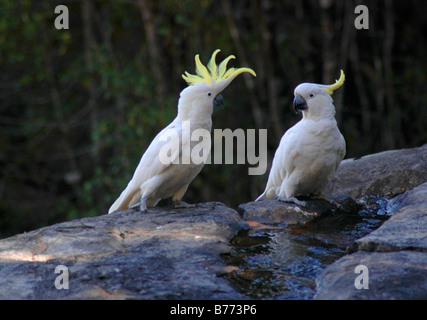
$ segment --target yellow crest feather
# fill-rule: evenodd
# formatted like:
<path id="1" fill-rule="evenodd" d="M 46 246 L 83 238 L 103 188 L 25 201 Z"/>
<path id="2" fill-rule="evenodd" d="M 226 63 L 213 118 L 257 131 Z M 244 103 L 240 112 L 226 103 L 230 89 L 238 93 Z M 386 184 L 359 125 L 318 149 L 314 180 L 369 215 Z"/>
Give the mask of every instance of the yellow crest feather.
<path id="1" fill-rule="evenodd" d="M 331 95 L 332 93 L 343 85 L 345 78 L 345 76 L 343 70 L 341 70 L 340 77 L 334 84 L 330 85 L 322 85 L 321 88 L 322 89 L 327 92 L 327 93 Z"/>
<path id="2" fill-rule="evenodd" d="M 186 72 L 182 76 L 185 81 L 190 85 L 196 84 L 200 82 L 205 82 L 210 85 L 212 85 L 212 79 L 216 82 L 227 79 L 231 77 L 235 77 L 240 74 L 244 72 L 248 72 L 255 76 L 256 76 L 255 72 L 249 68 L 231 68 L 227 70 L 227 65 L 230 60 L 235 58 L 235 56 L 231 55 L 224 60 L 217 67 L 216 60 L 216 56 L 220 50 L 218 49 L 213 52 L 213 53 L 206 67 L 201 63 L 198 53 L 195 57 L 196 67 L 196 75 L 193 75 Z"/>

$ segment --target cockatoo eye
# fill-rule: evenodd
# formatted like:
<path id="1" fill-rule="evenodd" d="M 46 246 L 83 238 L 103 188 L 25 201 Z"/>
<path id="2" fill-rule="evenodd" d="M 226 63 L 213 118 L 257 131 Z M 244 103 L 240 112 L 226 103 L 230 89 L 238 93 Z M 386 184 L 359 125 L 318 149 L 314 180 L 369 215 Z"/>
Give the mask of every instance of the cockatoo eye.
<path id="1" fill-rule="evenodd" d="M 211 96 L 213 94 L 209 93 L 208 92 L 208 96 Z"/>
<path id="2" fill-rule="evenodd" d="M 314 94 L 310 94 L 310 97 L 314 97 Z"/>

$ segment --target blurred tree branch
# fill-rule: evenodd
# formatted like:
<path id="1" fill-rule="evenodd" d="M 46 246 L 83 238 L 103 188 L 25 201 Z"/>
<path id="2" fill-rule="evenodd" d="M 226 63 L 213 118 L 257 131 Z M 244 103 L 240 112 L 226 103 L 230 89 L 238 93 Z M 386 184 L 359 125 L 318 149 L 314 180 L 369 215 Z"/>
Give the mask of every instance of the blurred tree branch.
<path id="1" fill-rule="evenodd" d="M 156 34 L 156 28 L 153 21 L 153 16 L 151 8 L 151 4 L 149 0 L 139 0 L 139 5 L 141 12 L 142 19 L 144 26 L 145 31 L 148 44 L 147 45 L 150 56 L 151 61 L 151 65 L 153 76 L 156 80 L 156 98 L 158 102 L 160 108 L 163 108 L 164 99 L 166 94 L 166 82 L 165 78 L 163 74 L 162 54 L 158 40 Z"/>

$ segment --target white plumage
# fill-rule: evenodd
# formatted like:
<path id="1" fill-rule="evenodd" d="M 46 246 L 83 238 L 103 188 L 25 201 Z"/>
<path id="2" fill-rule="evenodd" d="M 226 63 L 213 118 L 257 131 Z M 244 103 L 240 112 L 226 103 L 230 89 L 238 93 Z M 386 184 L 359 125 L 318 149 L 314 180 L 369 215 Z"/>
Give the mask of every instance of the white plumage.
<path id="1" fill-rule="evenodd" d="M 344 75 L 341 70 L 341 77 L 335 84 L 329 86 L 310 83 L 304 83 L 297 86 L 294 92 L 294 107 L 296 111 L 302 111 L 303 117 L 297 124 L 292 127 L 284 134 L 276 151 L 265 190 L 257 199 L 276 197 L 280 200 L 296 202 L 296 196 L 323 197 L 322 191 L 334 175 L 341 161 L 345 155 L 345 141 L 338 128 L 335 118 L 335 109 L 331 95 L 333 91 L 339 88 L 344 81 Z"/>
<path id="2" fill-rule="evenodd" d="M 236 76 L 244 72 L 248 72 L 255 76 L 255 72 L 248 68 L 231 68 L 227 70 L 226 66 L 229 60 L 235 58 L 231 55 L 218 66 L 215 62 L 215 57 L 220 50 L 215 50 L 206 68 L 200 61 L 199 56 L 195 56 L 196 66 L 196 75 L 192 75 L 186 72 L 183 77 L 190 85 L 181 92 L 178 104 L 178 113 L 175 119 L 155 137 L 143 155 L 132 178 L 125 189 L 109 209 L 109 213 L 131 207 L 139 206 L 141 211 L 146 211 L 147 207 L 154 206 L 162 199 L 172 197 L 173 202 L 180 202 L 191 182 L 203 168 L 205 162 L 199 163 L 191 159 L 191 152 L 196 145 L 205 144 L 202 149 L 210 151 L 210 140 L 191 141 L 190 137 L 195 130 L 200 129 L 210 132 L 212 125 L 212 114 L 214 106 L 222 102 L 221 92 L 229 85 Z M 169 163 L 165 162 L 160 156 L 165 149 L 169 150 Z M 188 137 L 182 136 L 188 133 Z"/>

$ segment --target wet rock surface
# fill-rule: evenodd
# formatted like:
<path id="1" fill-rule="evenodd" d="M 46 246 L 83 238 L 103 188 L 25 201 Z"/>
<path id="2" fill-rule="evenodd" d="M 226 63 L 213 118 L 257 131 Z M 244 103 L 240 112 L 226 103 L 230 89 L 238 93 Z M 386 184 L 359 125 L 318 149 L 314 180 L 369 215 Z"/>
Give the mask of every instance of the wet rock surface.
<path id="1" fill-rule="evenodd" d="M 169 207 L 151 208 L 145 215 L 133 210 L 66 222 L 0 240 L 0 299 L 258 299 L 426 299 L 427 285 L 427 145 L 414 149 L 389 151 L 343 162 L 326 193 L 342 206 L 342 210 L 324 200 L 306 200 L 306 207 L 270 199 L 240 205 L 237 211 L 215 202 L 198 204 L 193 208 L 176 209 Z M 369 272 L 369 289 L 356 289 L 354 285 L 357 265 L 367 265 Z M 61 264 L 69 269 L 69 289 L 57 289 L 54 284 L 59 274 L 54 271 Z"/>
<path id="2" fill-rule="evenodd" d="M 353 253 L 345 256 L 327 267 L 317 279 L 317 292 L 315 299 L 427 299 L 427 182 L 396 197 L 389 202 L 387 208 L 393 215 L 377 229 L 361 239 L 356 240 L 352 248 Z M 366 266 L 368 278 L 364 279 L 369 288 L 356 289 L 355 282 L 359 273 L 355 273 L 355 268 L 360 265 Z"/>
<path id="3" fill-rule="evenodd" d="M 359 206 L 354 199 L 346 195 L 330 195 L 328 198 L 335 201 L 340 207 L 322 199 L 301 199 L 306 205 L 302 206 L 292 203 L 288 203 L 274 199 L 263 199 L 239 205 L 238 210 L 241 214 L 244 220 L 255 221 L 262 224 L 283 226 L 296 225 L 304 225 L 317 218 L 323 217 L 329 214 L 339 212 L 345 214 L 355 214 L 359 210 Z"/>
<path id="4" fill-rule="evenodd" d="M 426 270 L 427 262 L 426 253 L 403 250 L 394 252 L 378 252 L 370 253 L 361 251 L 345 256 L 328 267 L 318 278 L 318 291 L 314 299 L 323 300 L 400 300 L 427 299 L 427 283 Z M 361 272 L 355 273 L 355 268 L 360 265 L 368 267 L 368 287 L 365 289 L 357 289 L 355 286 L 356 277 L 363 275 Z"/>
<path id="5" fill-rule="evenodd" d="M 247 228 L 247 224 L 242 220 L 237 212 L 219 203 L 205 203 L 190 209 L 152 209 L 145 215 L 133 210 L 118 212 L 93 218 L 87 218 L 58 224 L 0 241 L 0 299 L 217 299 L 244 298 L 223 278 L 216 276 L 226 267 L 219 255 L 230 252 L 230 240 L 238 230 Z M 57 276 L 54 269 L 59 265 L 66 265 L 69 270 L 69 289 L 57 290 L 54 284 Z"/>
<path id="6" fill-rule="evenodd" d="M 427 182 L 417 187 L 392 199 L 387 206 L 389 213 L 393 215 L 388 220 L 383 223 L 381 227 L 363 238 L 356 241 L 354 249 L 365 251 L 385 251 L 408 250 L 413 250 L 427 252 Z M 426 273 L 427 271 L 427 263 L 426 265 Z"/>
<path id="7" fill-rule="evenodd" d="M 419 148 L 395 150 L 386 151 L 374 154 L 368 155 L 358 159 L 347 159 L 341 162 L 334 178 L 328 185 L 325 190 L 325 194 L 337 194 L 335 193 L 347 194 L 353 198 L 357 199 L 366 195 L 387 196 L 394 196 L 419 185 L 427 180 L 427 143 Z"/>

